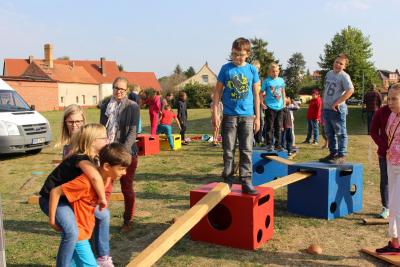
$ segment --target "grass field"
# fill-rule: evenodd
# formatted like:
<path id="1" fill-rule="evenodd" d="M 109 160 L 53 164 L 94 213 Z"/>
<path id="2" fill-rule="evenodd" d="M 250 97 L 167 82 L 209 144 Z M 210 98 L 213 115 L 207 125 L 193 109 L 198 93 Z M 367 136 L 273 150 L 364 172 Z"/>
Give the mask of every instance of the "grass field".
<path id="1" fill-rule="evenodd" d="M 379 172 L 375 146 L 366 134 L 366 127 L 361 118 L 361 109 L 351 107 L 348 119 L 349 141 L 349 161 L 364 163 L 364 173 L 363 212 L 331 221 L 299 216 L 286 212 L 286 188 L 278 189 L 275 193 L 275 211 L 274 238 L 256 251 L 248 251 L 191 241 L 187 235 L 173 247 L 156 265 L 160 266 L 346 266 L 385 266 L 380 262 L 359 252 L 363 246 L 376 247 L 386 244 L 387 225 L 366 226 L 361 224 L 361 219 L 365 217 L 373 217 L 381 208 L 379 192 Z M 219 176 L 222 169 L 222 149 L 212 147 L 207 142 L 194 142 L 178 151 L 162 151 L 159 155 L 140 157 L 137 171 L 135 189 L 137 193 L 136 212 L 134 230 L 127 234 L 120 233 L 119 228 L 122 222 L 123 202 L 111 202 L 110 209 L 112 214 L 111 223 L 111 252 L 116 266 L 124 266 L 166 229 L 170 226 L 170 220 L 185 213 L 189 206 L 189 191 L 205 183 L 220 180 Z M 0 189 L 6 240 L 6 257 L 8 266 L 54 266 L 60 235 L 47 226 L 47 218 L 36 205 L 29 205 L 25 203 L 29 196 L 39 191 L 47 175 L 54 167 L 51 161 L 60 158 L 60 149 L 52 146 L 43 150 L 40 154 L 31 156 L 20 155 L 14 156 L 2 156 L 0 160 L 1 178 Z M 305 119 L 306 107 L 297 112 L 295 124 L 296 140 L 301 151 L 294 160 L 300 162 L 314 160 L 327 154 L 327 150 L 322 150 L 319 146 L 299 145 L 304 140 L 306 125 Z M 188 135 L 211 134 L 209 110 L 189 110 Z M 44 112 L 51 124 L 55 141 L 59 137 L 62 112 Z M 303 251 L 312 243 L 320 244 L 324 254 L 317 256 L 308 254 Z M 98 122 L 99 110 L 93 109 L 87 111 L 88 122 Z M 149 132 L 149 124 L 147 111 L 142 111 L 144 132 Z M 113 191 L 120 191 L 118 183 Z"/>

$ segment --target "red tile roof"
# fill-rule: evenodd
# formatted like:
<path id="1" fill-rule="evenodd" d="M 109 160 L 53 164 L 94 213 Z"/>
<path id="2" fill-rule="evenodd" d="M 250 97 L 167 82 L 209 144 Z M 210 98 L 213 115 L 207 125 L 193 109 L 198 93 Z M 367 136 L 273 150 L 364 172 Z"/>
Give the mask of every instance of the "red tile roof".
<path id="1" fill-rule="evenodd" d="M 155 75 L 153 72 L 121 72 L 121 76 L 122 76 L 128 79 L 129 83 L 140 85 L 141 89 L 152 88 L 156 90 L 160 90 L 162 89 L 160 84 Z"/>

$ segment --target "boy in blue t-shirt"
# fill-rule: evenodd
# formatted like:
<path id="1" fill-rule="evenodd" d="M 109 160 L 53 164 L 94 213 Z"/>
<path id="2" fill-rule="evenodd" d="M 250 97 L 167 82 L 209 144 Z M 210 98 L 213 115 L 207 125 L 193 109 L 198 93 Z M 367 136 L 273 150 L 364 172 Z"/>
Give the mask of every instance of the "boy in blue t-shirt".
<path id="1" fill-rule="evenodd" d="M 222 130 L 222 139 L 224 168 L 222 174 L 224 181 L 231 187 L 233 182 L 234 168 L 234 156 L 236 139 L 238 139 L 240 156 L 239 163 L 239 172 L 243 193 L 256 195 L 258 193 L 253 186 L 251 181 L 252 173 L 252 158 L 253 134 L 259 131 L 260 126 L 259 117 L 260 104 L 259 95 L 260 82 L 257 70 L 253 65 L 247 63 L 246 60 L 250 55 L 250 50 L 251 46 L 249 40 L 242 38 L 238 38 L 232 43 L 231 60 L 232 61 L 222 66 L 218 76 L 218 81 L 214 90 L 213 103 L 218 103 L 213 105 L 213 126 L 216 127 L 220 122 L 218 104 L 222 96 L 223 109 Z"/>
<path id="2" fill-rule="evenodd" d="M 272 63 L 269 68 L 269 75 L 262 85 L 260 95 L 261 99 L 265 95 L 265 104 L 264 101 L 261 105 L 265 111 L 265 118 L 266 132 L 265 141 L 267 150 L 271 151 L 273 150 L 273 146 L 272 142 L 274 137 L 275 150 L 281 150 L 283 149 L 280 144 L 283 115 L 282 111 L 284 107 L 284 101 L 286 97 L 285 92 L 285 84 L 284 80 L 280 77 L 278 77 L 279 73 L 279 67 L 276 63 Z"/>

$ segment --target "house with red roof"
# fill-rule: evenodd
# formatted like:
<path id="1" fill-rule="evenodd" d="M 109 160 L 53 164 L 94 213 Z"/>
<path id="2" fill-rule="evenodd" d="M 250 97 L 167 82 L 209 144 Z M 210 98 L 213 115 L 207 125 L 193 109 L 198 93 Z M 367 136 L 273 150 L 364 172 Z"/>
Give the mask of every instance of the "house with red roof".
<path id="1" fill-rule="evenodd" d="M 35 105 L 36 109 L 40 111 L 61 109 L 71 104 L 76 104 L 86 107 L 95 107 L 104 98 L 112 94 L 112 83 L 116 77 L 123 77 L 127 78 L 130 84 L 136 84 L 142 89 L 151 87 L 157 90 L 161 91 L 161 86 L 153 72 L 130 72 L 120 71 L 115 61 L 109 61 L 102 57 L 100 60 L 77 60 L 53 59 L 53 46 L 50 44 L 44 44 L 44 59 L 34 59 L 32 55 L 27 59 L 5 59 L 4 62 L 2 79 L 12 87 L 31 105 Z"/>

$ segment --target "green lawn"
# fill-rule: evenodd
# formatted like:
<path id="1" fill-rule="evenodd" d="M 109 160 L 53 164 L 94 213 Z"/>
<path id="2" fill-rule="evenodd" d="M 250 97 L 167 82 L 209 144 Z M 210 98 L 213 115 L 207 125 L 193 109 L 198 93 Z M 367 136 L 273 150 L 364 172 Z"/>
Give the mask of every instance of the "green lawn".
<path id="1" fill-rule="evenodd" d="M 387 225 L 364 226 L 359 223 L 361 218 L 377 213 L 380 209 L 378 167 L 375 146 L 365 134 L 367 128 L 361 118 L 361 108 L 351 107 L 348 119 L 349 141 L 349 161 L 364 163 L 364 208 L 361 213 L 330 221 L 299 216 L 288 213 L 286 209 L 286 187 L 275 191 L 275 212 L 274 237 L 257 251 L 247 251 L 191 241 L 187 235 L 178 243 L 156 264 L 160 266 L 284 266 L 377 266 L 379 262 L 359 253 L 360 248 L 366 246 L 382 246 L 386 241 Z M 159 155 L 140 157 L 137 171 L 135 189 L 137 193 L 136 213 L 134 230 L 127 234 L 120 233 L 119 228 L 122 222 L 123 202 L 111 202 L 110 209 L 112 214 L 111 225 L 111 250 L 116 266 L 124 266 L 164 231 L 169 227 L 172 219 L 183 214 L 189 207 L 189 191 L 203 184 L 218 180 L 222 169 L 222 149 L 212 147 L 207 142 L 193 142 L 177 151 L 162 151 Z M 49 228 L 47 218 L 36 205 L 29 205 L 25 203 L 29 196 L 39 191 L 47 175 L 54 167 L 51 161 L 60 158 L 60 149 L 52 146 L 43 150 L 41 154 L 30 156 L 1 156 L 0 163 L 2 174 L 0 188 L 6 235 L 6 257 L 8 266 L 54 266 L 60 236 Z M 189 110 L 189 120 L 188 135 L 211 134 L 210 113 L 208 109 Z M 298 145 L 301 151 L 294 160 L 299 162 L 317 159 L 327 153 L 318 146 Z M 305 138 L 306 124 L 305 119 L 306 107 L 297 112 L 295 122 L 296 140 L 299 144 Z M 42 113 L 50 120 L 55 140 L 59 138 L 62 111 Z M 307 255 L 303 250 L 311 243 L 321 244 L 324 255 L 318 256 Z M 88 122 L 98 122 L 99 110 L 91 109 L 86 112 Z M 142 110 L 144 132 L 149 132 L 149 123 L 147 110 Z M 113 191 L 120 191 L 118 183 Z"/>

